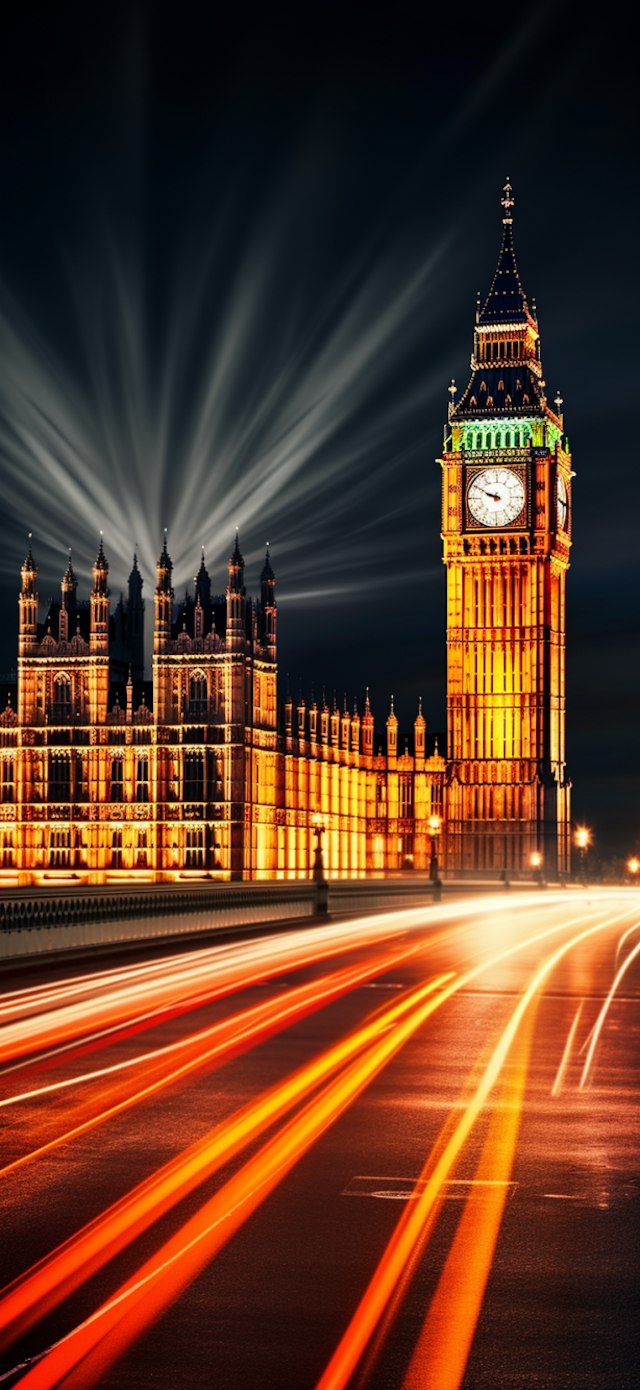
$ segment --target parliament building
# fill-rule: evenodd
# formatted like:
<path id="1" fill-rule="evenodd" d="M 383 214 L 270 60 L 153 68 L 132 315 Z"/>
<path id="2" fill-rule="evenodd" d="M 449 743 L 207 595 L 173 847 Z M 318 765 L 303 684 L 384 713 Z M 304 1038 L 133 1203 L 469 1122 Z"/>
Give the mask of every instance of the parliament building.
<path id="1" fill-rule="evenodd" d="M 444 873 L 527 873 L 538 856 L 550 878 L 569 868 L 569 785 L 565 770 L 565 577 L 569 562 L 572 470 L 559 396 L 551 409 L 545 393 L 537 318 L 522 289 L 514 256 L 511 187 L 505 186 L 502 246 L 491 290 L 477 308 L 469 384 L 459 400 L 453 382 L 442 455 L 442 532 L 447 573 L 447 749 L 428 752 L 422 709 L 415 716 L 412 751 L 400 752 L 392 699 L 381 747 L 368 698 L 362 711 L 278 699 L 275 578 L 268 549 L 256 601 L 246 596 L 244 563 L 237 535 L 224 595 L 213 595 L 203 553 L 192 596 L 176 604 L 166 537 L 156 568 L 152 682 L 144 681 L 144 585 L 135 559 L 125 600 L 110 612 L 107 559 L 100 539 L 89 600 L 79 600 L 71 556 L 56 600 L 40 622 L 36 565 L 30 544 L 21 572 L 17 698 L 0 715 L 0 879 L 27 883 L 70 876 L 96 884 L 129 876 L 165 881 L 177 878 L 263 879 L 309 877 L 321 830 L 325 867 L 330 878 L 428 870 L 436 850 Z"/>

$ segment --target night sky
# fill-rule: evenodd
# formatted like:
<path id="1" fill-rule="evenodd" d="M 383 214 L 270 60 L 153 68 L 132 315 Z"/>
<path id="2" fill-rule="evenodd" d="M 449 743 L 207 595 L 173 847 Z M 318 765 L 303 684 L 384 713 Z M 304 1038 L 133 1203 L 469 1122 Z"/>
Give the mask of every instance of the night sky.
<path id="1" fill-rule="evenodd" d="M 193 579 L 203 543 L 214 590 L 222 592 L 236 524 L 254 594 L 267 539 L 278 583 L 280 669 L 292 692 L 363 699 L 367 684 L 381 730 L 394 693 L 403 747 L 421 694 L 430 729 L 445 728 L 445 572 L 441 561 L 439 453 L 450 377 L 467 386 L 476 296 L 490 287 L 502 233 L 500 194 L 508 174 L 515 190 L 515 249 L 526 294 L 537 301 L 548 395 L 561 391 L 575 471 L 573 549 L 568 585 L 568 759 L 575 819 L 589 823 L 603 855 L 639 850 L 638 629 L 637 231 L 638 213 L 636 79 L 628 9 L 564 4 L 364 7 L 125 4 L 37 5 L 4 6 L 0 26 L 0 401 L 2 673 L 15 666 L 19 569 L 31 530 L 42 601 L 57 593 L 69 545 L 83 597 L 102 528 L 114 600 L 125 583 L 136 543 L 144 579 L 150 639 L 156 560 L 166 525 L 177 594 Z"/>

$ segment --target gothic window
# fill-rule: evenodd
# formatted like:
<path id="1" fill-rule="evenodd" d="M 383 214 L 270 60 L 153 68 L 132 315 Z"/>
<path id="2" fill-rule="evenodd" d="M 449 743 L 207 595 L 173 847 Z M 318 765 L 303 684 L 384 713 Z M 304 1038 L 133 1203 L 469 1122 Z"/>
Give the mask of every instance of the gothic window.
<path id="1" fill-rule="evenodd" d="M 476 433 L 476 441 L 475 445 L 476 449 L 482 449 L 482 437 L 481 433 Z"/>
<path id="2" fill-rule="evenodd" d="M 501 378 L 498 383 L 498 391 L 504 392 L 504 382 Z"/>
<path id="3" fill-rule="evenodd" d="M 485 394 L 487 389 L 486 382 L 482 381 L 480 387 L 480 392 Z"/>
<path id="4" fill-rule="evenodd" d="M 470 408 L 474 409 L 477 405 L 477 401 L 475 396 L 472 396 L 470 400 Z"/>
<path id="5" fill-rule="evenodd" d="M 379 780 L 376 785 L 376 814 L 378 818 L 386 816 L 386 785 L 383 780 Z"/>
<path id="6" fill-rule="evenodd" d="M 511 447 L 511 443 L 512 437 L 510 431 L 506 431 L 505 436 L 505 447 Z"/>
<path id="7" fill-rule="evenodd" d="M 52 713 L 54 722 L 67 722 L 71 714 L 72 702 L 71 681 L 67 675 L 58 675 L 55 680 L 54 684 Z"/>
<path id="8" fill-rule="evenodd" d="M 1 795 L 2 803 L 13 803 L 15 798 L 15 766 L 13 761 L 7 759 L 2 761 L 1 780 Z"/>
<path id="9" fill-rule="evenodd" d="M 401 777 L 399 788 L 399 817 L 404 819 L 409 818 L 413 815 L 413 785 L 411 777 Z"/>
<path id="10" fill-rule="evenodd" d="M 122 758 L 112 759 L 111 766 L 111 785 L 110 798 L 112 802 L 122 802 L 124 799 L 124 764 Z"/>
<path id="11" fill-rule="evenodd" d="M 69 867 L 71 860 L 71 830 L 66 828 L 50 829 L 49 840 L 49 863 L 52 868 L 64 868 Z"/>
<path id="12" fill-rule="evenodd" d="M 141 803 L 149 802 L 149 760 L 147 756 L 142 756 L 137 759 L 136 766 L 136 802 Z"/>
<path id="13" fill-rule="evenodd" d="M 121 829 L 117 829 L 112 832 L 111 845 L 111 867 L 115 869 L 122 869 L 123 865 L 123 833 Z"/>
<path id="14" fill-rule="evenodd" d="M 487 396 L 486 403 L 486 407 L 489 408 L 493 408 L 494 403 L 493 398 L 492 396 Z"/>
<path id="15" fill-rule="evenodd" d="M 147 831 L 142 830 L 138 832 L 137 839 L 136 868 L 147 868 L 147 859 L 148 837 Z"/>
<path id="16" fill-rule="evenodd" d="M 71 798 L 71 781 L 70 760 L 68 754 L 49 753 L 48 766 L 48 785 L 49 793 L 48 798 L 50 802 L 69 802 Z"/>
<path id="17" fill-rule="evenodd" d="M 190 678 L 189 691 L 189 713 L 192 718 L 206 717 L 208 708 L 208 694 L 206 677 L 202 671 L 195 671 Z"/>
<path id="18" fill-rule="evenodd" d="M 201 827 L 188 829 L 186 833 L 186 868 L 191 869 L 204 868 L 205 858 L 204 829 Z"/>
<path id="19" fill-rule="evenodd" d="M 203 754 L 199 752 L 190 752 L 185 754 L 184 763 L 184 775 L 183 800 L 187 802 L 202 802 L 204 798 L 204 767 Z"/>
<path id="20" fill-rule="evenodd" d="M 13 868 L 14 864 L 14 853 L 12 837 L 12 832 L 9 830 L 0 830 L 0 868 Z"/>
<path id="21" fill-rule="evenodd" d="M 523 400 L 522 402 L 524 406 L 529 405 L 529 397 L 526 393 L 523 396 Z"/>

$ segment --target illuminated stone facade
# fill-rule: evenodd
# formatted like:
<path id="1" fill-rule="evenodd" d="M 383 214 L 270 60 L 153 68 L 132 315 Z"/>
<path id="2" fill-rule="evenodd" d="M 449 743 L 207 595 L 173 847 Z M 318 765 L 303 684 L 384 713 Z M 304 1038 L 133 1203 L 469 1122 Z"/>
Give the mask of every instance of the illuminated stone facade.
<path id="1" fill-rule="evenodd" d="M 529 307 L 518 275 L 513 245 L 512 200 L 510 184 L 505 185 L 503 241 L 493 285 L 483 305 L 478 303 L 469 386 L 456 404 L 454 383 L 441 465 L 444 557 L 447 568 L 447 664 L 448 686 L 447 864 L 454 869 L 525 869 L 539 856 L 548 874 L 569 870 L 569 791 L 565 768 L 565 583 L 570 547 L 572 467 L 559 396 L 552 411 L 544 391 L 537 314 Z"/>
<path id="2" fill-rule="evenodd" d="M 73 874 L 97 883 L 120 877 L 294 878 L 312 873 L 318 821 L 324 826 L 324 861 L 330 877 L 429 869 L 437 817 L 441 858 L 448 870 L 522 872 L 539 856 L 548 875 L 569 869 L 569 787 L 565 772 L 565 575 L 569 564 L 572 468 L 558 397 L 552 410 L 545 395 L 537 320 L 522 291 L 513 250 L 511 189 L 506 185 L 502 247 L 492 288 L 477 312 L 470 384 L 457 404 L 453 385 L 442 459 L 442 525 L 447 581 L 448 748 L 446 761 L 437 749 L 427 757 L 425 720 L 418 710 L 412 752 L 398 753 L 398 725 L 392 703 L 381 748 L 367 696 L 363 712 L 278 701 L 275 580 L 268 551 L 256 603 L 247 598 L 238 539 L 231 557 L 225 595 L 213 596 L 203 554 L 193 595 L 176 604 L 166 540 L 157 565 L 152 684 L 143 682 L 144 603 L 137 561 L 130 574 L 128 599 L 110 613 L 107 561 L 100 541 L 89 602 L 79 602 L 70 558 L 60 594 L 40 626 L 32 547 L 22 567 L 17 706 L 0 715 L 0 877 L 31 880 Z"/>
<path id="3" fill-rule="evenodd" d="M 397 720 L 392 710 L 387 721 L 386 754 L 374 750 L 374 720 L 367 699 L 363 716 L 285 701 L 278 730 L 275 578 L 267 552 L 258 603 L 246 598 L 243 558 L 236 538 L 225 595 L 212 595 L 203 555 L 193 594 L 176 606 L 166 540 L 157 565 L 152 689 L 132 676 L 139 658 L 144 616 L 141 579 L 135 562 L 129 581 L 129 600 L 110 617 L 107 560 L 100 542 L 89 604 L 78 603 L 71 559 L 63 579 L 60 603 L 52 604 L 43 624 L 38 623 L 37 573 L 31 547 L 22 568 L 17 712 L 9 705 L 0 718 L 1 785 L 0 830 L 1 874 L 27 882 L 73 876 L 97 883 L 129 876 L 161 880 L 204 875 L 229 879 L 309 876 L 314 864 L 317 820 L 324 826 L 324 858 L 329 875 L 347 877 L 429 865 L 428 817 L 442 812 L 445 760 L 437 753 L 425 758 L 425 721 L 420 710 L 415 723 L 415 756 L 397 753 Z M 119 681 L 128 656 L 131 670 L 126 682 Z"/>

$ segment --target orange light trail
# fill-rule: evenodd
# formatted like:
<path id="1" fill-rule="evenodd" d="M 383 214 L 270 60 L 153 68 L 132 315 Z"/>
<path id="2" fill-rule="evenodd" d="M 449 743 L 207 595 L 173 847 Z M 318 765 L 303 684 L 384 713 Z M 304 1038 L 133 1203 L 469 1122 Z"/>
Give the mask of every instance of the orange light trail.
<path id="1" fill-rule="evenodd" d="M 514 1011 L 494 1051 L 477 1089 L 434 1167 L 431 1154 L 419 1179 L 425 1182 L 424 1190 L 407 1208 L 401 1217 L 370 1283 L 348 1327 L 326 1369 L 317 1384 L 316 1390 L 343 1390 L 369 1342 L 421 1238 L 424 1225 L 429 1219 L 464 1145 L 476 1122 L 501 1071 L 520 1024 L 531 1001 L 546 978 L 568 951 L 590 936 L 608 927 L 618 917 L 597 924 L 576 935 L 557 949 L 535 973 Z M 468 975 L 475 976 L 492 963 L 486 962 Z M 524 942 L 511 950 L 523 949 L 530 943 Z M 502 952 L 499 959 L 512 952 Z"/>
<path id="2" fill-rule="evenodd" d="M 571 1026 L 553 1086 L 550 1094 L 555 1097 L 560 1091 L 562 1082 L 569 1058 L 583 1007 L 584 1001 L 581 1001 Z"/>
<path id="3" fill-rule="evenodd" d="M 166 1011 L 182 1004 L 187 1008 L 194 1008 L 294 968 L 302 968 L 405 932 L 404 922 L 382 923 L 373 919 L 366 928 L 348 931 L 338 940 L 335 928 L 325 932 L 320 940 L 309 932 L 297 934 L 293 941 L 279 938 L 237 949 L 224 960 L 215 957 L 209 964 L 215 968 L 215 977 L 207 988 L 203 989 L 203 962 L 198 956 L 187 967 L 171 971 L 168 979 L 138 978 L 106 996 L 101 988 L 98 999 L 90 998 L 26 1018 L 22 1017 L 6 1023 L 0 1036 L 0 1064 L 51 1045 L 69 1045 L 87 1034 L 87 1028 L 108 1025 L 100 1036 L 107 1037 L 123 1024 L 143 1022 L 150 1026 L 162 1021 Z M 153 1009 L 140 1014 L 141 1003 L 152 995 Z"/>
<path id="4" fill-rule="evenodd" d="M 497 1101 L 463 1214 L 402 1385 L 402 1390 L 421 1390 L 426 1384 L 441 1390 L 458 1390 L 463 1378 L 491 1267 L 509 1186 L 523 1103 L 534 1014 L 530 1009 L 526 1028 L 521 1032 L 519 1054 Z"/>
<path id="5" fill-rule="evenodd" d="M 583 1089 L 587 1081 L 593 1058 L 603 1025 L 610 1006 L 619 985 L 627 969 L 640 952 L 640 942 L 629 954 L 617 972 L 606 999 L 600 1011 L 592 1032 L 591 1041 L 585 1062 L 580 1082 L 579 1089 Z"/>
<path id="6" fill-rule="evenodd" d="M 306 1108 L 266 1145 L 94 1314 L 48 1352 L 20 1383 L 42 1390 L 56 1384 L 86 1357 L 92 1349 L 99 1346 L 99 1367 L 82 1366 L 79 1384 L 94 1384 L 107 1362 L 114 1360 L 151 1320 L 155 1319 L 223 1245 L 320 1134 L 336 1119 L 430 1014 L 451 994 L 450 974 L 429 981 L 377 1015 L 329 1053 L 302 1070 L 273 1094 L 263 1128 L 287 1104 L 287 1108 L 338 1066 L 350 1063 Z M 110 1332 L 114 1334 L 108 1351 L 102 1341 Z M 264 1103 L 257 1101 L 254 1124 Z M 362 1057 L 351 1060 L 363 1048 L 367 1049 Z"/>
<path id="7" fill-rule="evenodd" d="M 145 1084 L 141 1085 L 138 1077 L 133 1078 L 134 1090 L 112 1104 L 104 1105 L 85 1119 L 11 1162 L 0 1168 L 0 1178 L 72 1140 L 173 1084 L 184 1080 L 204 1066 L 219 1065 L 302 1018 L 310 1011 L 317 1009 L 416 952 L 418 947 L 414 944 L 408 948 L 391 950 L 361 966 L 353 966 L 299 987 L 273 999 L 265 1001 L 168 1047 L 134 1060 L 147 1064 Z M 168 1070 L 166 1064 L 181 1045 L 195 1053 Z M 7 1105 L 56 1088 L 55 1082 L 52 1087 L 8 1098 Z"/>
<path id="8" fill-rule="evenodd" d="M 118 1294 L 41 1358 L 21 1383 L 44 1389 L 67 1373 L 61 1365 L 76 1366 L 91 1348 L 100 1346 L 94 1357 L 73 1374 L 69 1384 L 93 1384 L 99 1377 L 98 1362 L 105 1354 L 102 1338 L 109 1327 L 127 1327 L 109 1338 L 109 1361 L 161 1312 L 221 1246 L 321 1132 L 336 1119 L 428 1016 L 463 986 L 489 967 L 541 940 L 596 915 L 594 911 L 547 929 L 492 955 L 455 980 L 448 974 L 409 993 L 352 1035 L 278 1088 L 228 1123 L 241 1123 L 248 1137 L 237 1142 L 219 1130 L 136 1189 L 7 1289 L 0 1311 L 3 1326 L 22 1329 L 24 1316 L 30 1325 L 177 1200 L 161 1188 L 164 1182 L 181 1195 L 201 1180 L 197 1171 L 210 1172 L 305 1096 L 340 1065 L 347 1069 L 215 1196 L 222 1203 L 213 1216 L 210 1202 L 164 1247 Z M 487 1073 L 475 1097 L 476 1113 L 469 1119 L 470 1107 L 455 1133 L 463 1143 L 497 1076 L 524 1009 L 547 971 L 569 948 L 610 923 L 596 924 L 563 945 L 537 974 L 515 1013 L 510 1041 L 504 1035 L 492 1060 L 494 1064 L 501 1045 L 506 1049 L 492 1080 Z M 404 931 L 410 926 L 424 922 L 424 913 L 401 913 Z M 130 1315 L 127 1311 L 132 1299 L 141 1306 Z M 223 1155 L 218 1162 L 213 1151 L 218 1144 Z M 366 1048 L 359 1061 L 347 1062 Z M 419 1003 L 436 989 L 440 993 Z M 421 946 L 433 945 L 433 935 Z M 204 1158 L 208 1143 L 214 1147 Z"/>

